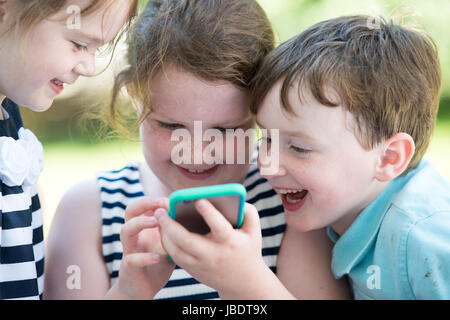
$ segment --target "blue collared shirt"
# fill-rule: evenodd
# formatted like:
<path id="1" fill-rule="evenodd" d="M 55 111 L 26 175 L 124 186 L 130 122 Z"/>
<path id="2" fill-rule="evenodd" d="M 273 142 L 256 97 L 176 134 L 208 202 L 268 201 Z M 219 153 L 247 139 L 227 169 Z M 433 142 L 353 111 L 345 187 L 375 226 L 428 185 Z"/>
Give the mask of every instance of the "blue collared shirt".
<path id="1" fill-rule="evenodd" d="M 450 183 L 437 172 L 428 161 L 422 160 L 418 167 L 411 171 L 407 175 L 396 178 L 364 209 L 345 233 L 340 238 L 330 226 L 327 233 L 335 243 L 332 261 L 332 271 L 337 279 L 348 274 L 353 290 L 355 299 L 450 299 Z"/>

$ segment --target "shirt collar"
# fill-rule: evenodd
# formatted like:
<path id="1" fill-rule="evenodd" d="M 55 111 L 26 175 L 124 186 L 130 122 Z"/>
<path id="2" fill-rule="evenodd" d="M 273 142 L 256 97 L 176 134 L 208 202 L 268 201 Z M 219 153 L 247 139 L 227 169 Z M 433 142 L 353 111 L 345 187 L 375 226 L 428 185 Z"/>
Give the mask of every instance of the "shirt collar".
<path id="1" fill-rule="evenodd" d="M 404 176 L 400 176 L 389 183 L 386 187 L 359 215 L 352 224 L 341 237 L 329 226 L 327 230 L 328 235 L 332 241 L 336 243 L 333 249 L 332 266 L 332 270 L 335 277 L 339 278 L 350 272 L 352 268 L 360 262 L 370 250 L 373 245 L 384 217 L 392 204 L 392 199 L 396 193 L 398 193 L 419 168 L 422 164 Z"/>

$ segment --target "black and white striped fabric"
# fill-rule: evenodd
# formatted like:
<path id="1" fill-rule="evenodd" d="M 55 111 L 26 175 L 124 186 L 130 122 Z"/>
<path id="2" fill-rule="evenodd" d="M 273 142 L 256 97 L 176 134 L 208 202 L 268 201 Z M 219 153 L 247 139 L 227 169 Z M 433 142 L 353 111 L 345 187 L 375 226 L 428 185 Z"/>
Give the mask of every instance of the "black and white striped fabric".
<path id="1" fill-rule="evenodd" d="M 101 189 L 102 213 L 102 221 L 103 255 L 110 274 L 111 286 L 117 281 L 123 251 L 120 239 L 120 230 L 124 222 L 125 207 L 144 195 L 143 187 L 140 182 L 139 163 L 134 162 L 120 170 L 116 171 L 100 172 L 97 178 Z M 267 180 L 260 176 L 259 169 L 252 165 L 244 183 L 247 190 L 247 202 L 254 204 L 258 210 L 260 217 L 262 232 L 262 253 L 265 263 L 276 273 L 277 257 L 285 227 L 284 211 L 281 200 L 271 187 Z M 177 266 L 166 286 L 156 295 L 154 299 L 218 299 L 219 295 L 215 290 L 197 281 L 185 270 Z"/>
<path id="2" fill-rule="evenodd" d="M 10 186 L 0 181 L 0 299 L 42 299 L 44 276 L 44 249 L 42 219 L 42 212 L 38 196 L 34 186 Z M 6 136 L 18 139 L 17 131 L 22 127 L 18 106 L 5 98 L 2 105 L 8 116 L 8 119 L 0 120 L 0 136 Z"/>

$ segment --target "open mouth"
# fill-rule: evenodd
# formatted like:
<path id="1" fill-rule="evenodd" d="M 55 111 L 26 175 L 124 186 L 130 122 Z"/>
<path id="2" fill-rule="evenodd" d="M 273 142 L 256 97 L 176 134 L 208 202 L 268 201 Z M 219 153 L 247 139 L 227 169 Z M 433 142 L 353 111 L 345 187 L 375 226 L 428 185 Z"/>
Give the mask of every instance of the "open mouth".
<path id="1" fill-rule="evenodd" d="M 218 167 L 217 165 L 211 168 L 199 169 L 191 169 L 185 168 L 178 166 L 177 167 L 181 172 L 182 173 L 187 177 L 194 180 L 200 180 L 205 179 L 209 177 L 214 174 Z"/>
<path id="2" fill-rule="evenodd" d="M 64 88 L 64 82 L 58 79 L 54 79 L 50 81 L 50 85 L 53 91 L 57 94 L 61 93 Z"/>
<path id="3" fill-rule="evenodd" d="M 307 193 L 308 195 L 308 190 L 304 189 L 299 190 L 293 189 L 277 189 L 276 191 L 280 194 L 282 199 L 283 205 L 284 206 L 286 210 L 293 211 L 300 209 L 303 205 L 306 198 Z"/>

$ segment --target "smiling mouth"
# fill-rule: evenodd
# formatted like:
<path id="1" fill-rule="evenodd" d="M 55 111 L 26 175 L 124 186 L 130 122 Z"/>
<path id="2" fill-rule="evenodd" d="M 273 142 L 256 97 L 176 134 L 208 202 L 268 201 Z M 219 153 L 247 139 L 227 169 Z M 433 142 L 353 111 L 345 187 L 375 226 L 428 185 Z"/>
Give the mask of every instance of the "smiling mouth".
<path id="1" fill-rule="evenodd" d="M 277 189 L 277 192 L 281 194 L 282 198 L 289 204 L 296 204 L 303 200 L 309 191 L 305 189 L 298 190 L 292 189 Z"/>
<path id="2" fill-rule="evenodd" d="M 213 175 L 218 168 L 217 164 L 215 167 L 204 169 L 191 169 L 185 168 L 178 166 L 177 167 L 185 176 L 191 179 L 198 180 L 206 179 L 207 178 Z"/>
<path id="3" fill-rule="evenodd" d="M 211 169 L 204 170 L 200 170 L 186 169 L 187 171 L 191 173 L 198 174 L 203 173 Z"/>
<path id="4" fill-rule="evenodd" d="M 52 79 L 51 82 L 57 86 L 64 87 L 65 82 L 62 81 L 56 78 L 54 79 Z"/>
<path id="5" fill-rule="evenodd" d="M 64 88 L 64 82 L 60 80 L 55 78 L 50 81 L 50 86 L 55 93 L 57 94 L 61 93 Z"/>

